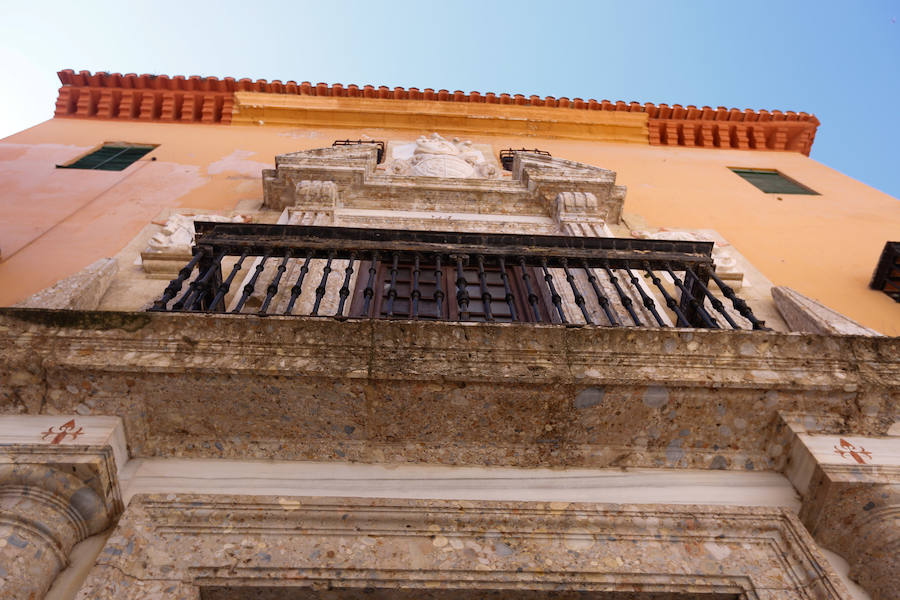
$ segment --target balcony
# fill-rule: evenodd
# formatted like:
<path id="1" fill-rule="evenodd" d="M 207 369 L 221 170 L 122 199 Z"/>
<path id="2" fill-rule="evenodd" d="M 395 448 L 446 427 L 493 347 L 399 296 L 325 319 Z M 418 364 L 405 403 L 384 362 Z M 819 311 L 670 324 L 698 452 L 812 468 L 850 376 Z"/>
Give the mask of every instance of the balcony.
<path id="1" fill-rule="evenodd" d="M 149 310 L 161 312 L 193 312 L 324 317 L 499 322 L 626 327 L 667 327 L 720 329 L 767 329 L 744 301 L 715 274 L 711 242 L 471 233 L 199 222 L 193 256 Z"/>

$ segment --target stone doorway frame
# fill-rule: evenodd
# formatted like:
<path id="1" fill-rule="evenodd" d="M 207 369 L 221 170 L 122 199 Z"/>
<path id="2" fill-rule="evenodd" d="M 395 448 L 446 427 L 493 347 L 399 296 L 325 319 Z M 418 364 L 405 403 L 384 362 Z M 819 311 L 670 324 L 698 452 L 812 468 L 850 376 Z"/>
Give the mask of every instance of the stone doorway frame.
<path id="1" fill-rule="evenodd" d="M 135 496 L 77 597 L 82 600 L 156 597 L 168 600 L 199 600 L 202 589 L 227 588 L 245 592 L 267 587 L 328 589 L 333 588 L 381 589 L 393 587 L 431 589 L 584 591 L 627 595 L 639 593 L 723 595 L 756 600 L 831 600 L 851 597 L 796 516 L 787 509 L 733 507 L 375 499 L 349 498 L 169 495 Z"/>

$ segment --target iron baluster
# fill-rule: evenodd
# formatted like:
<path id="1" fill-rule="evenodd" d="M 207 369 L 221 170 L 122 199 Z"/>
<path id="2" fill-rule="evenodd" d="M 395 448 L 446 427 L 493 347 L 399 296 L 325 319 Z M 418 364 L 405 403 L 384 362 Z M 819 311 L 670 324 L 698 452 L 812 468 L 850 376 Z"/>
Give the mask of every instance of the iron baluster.
<path id="1" fill-rule="evenodd" d="M 369 316 L 369 310 L 372 299 L 374 296 L 374 282 L 377 272 L 378 252 L 372 252 L 370 264 L 368 271 L 369 275 L 366 286 L 363 293 L 364 298 L 363 311 L 363 315 Z"/>
<path id="2" fill-rule="evenodd" d="M 743 299 L 737 296 L 732 288 L 726 284 L 716 275 L 715 271 L 710 270 L 710 275 L 726 297 L 731 301 L 734 308 L 746 319 L 752 324 L 753 330 L 764 330 L 769 331 L 770 329 L 765 326 L 765 322 L 757 319 L 750 308 Z"/>
<path id="3" fill-rule="evenodd" d="M 463 263 L 464 258 L 463 255 L 450 256 L 455 259 L 457 268 L 457 277 L 456 281 L 457 289 L 457 301 L 459 312 L 459 319 L 464 321 L 469 319 L 469 313 L 468 309 L 470 300 L 467 289 L 467 282 L 464 274 Z"/>
<path id="4" fill-rule="evenodd" d="M 288 249 L 286 251 L 283 259 L 277 268 L 277 272 L 270 283 L 267 287 L 267 293 L 259 311 L 259 315 L 265 315 L 272 300 L 277 293 L 281 278 L 286 270 L 286 265 L 290 258 L 292 258 L 292 250 Z"/>
<path id="5" fill-rule="evenodd" d="M 587 324 L 594 324 L 587 310 L 584 296 L 581 293 L 575 282 L 575 278 L 568 268 L 567 260 L 563 257 L 562 264 L 566 278 L 572 290 L 576 304 L 580 309 Z"/>
<path id="6" fill-rule="evenodd" d="M 612 326 L 619 326 L 621 325 L 615 313 L 611 308 L 610 301 L 602 291 L 597 283 L 597 278 L 593 273 L 585 260 L 582 260 L 582 267 L 587 274 L 588 279 L 594 291 L 598 301 L 606 316 Z"/>
<path id="7" fill-rule="evenodd" d="M 322 278 L 319 285 L 315 291 L 315 300 L 313 308 L 311 312 L 311 316 L 318 316 L 318 311 L 327 289 L 327 281 L 332 269 L 331 265 L 335 255 L 335 251 L 333 250 L 329 252 L 327 260 L 323 270 Z"/>
<path id="8" fill-rule="evenodd" d="M 541 258 L 541 264 L 544 276 L 544 279 L 548 286 L 551 296 L 551 301 L 556 309 L 562 323 L 568 323 L 564 313 L 561 302 L 561 297 L 557 292 L 553 283 L 553 278 L 549 271 L 546 258 Z"/>
<path id="9" fill-rule="evenodd" d="M 570 318 L 562 301 L 559 276 L 565 275 L 569 297 L 585 318 L 580 323 L 596 324 L 604 319 L 588 305 L 577 270 L 582 268 L 608 323 L 618 325 L 627 320 L 639 326 L 647 314 L 653 326 L 738 327 L 752 323 L 754 329 L 764 329 L 764 322 L 755 318 L 745 302 L 711 270 L 709 242 L 662 242 L 654 240 L 587 238 L 574 241 L 564 236 L 527 236 L 446 232 L 393 231 L 287 225 L 199 222 L 193 255 L 148 310 L 224 311 L 229 304 L 240 314 L 251 304 L 262 314 L 274 314 L 281 295 L 289 295 L 280 285 L 294 268 L 299 268 L 284 314 L 291 314 L 301 299 L 313 260 L 323 265 L 319 287 L 307 292 L 312 313 L 304 306 L 303 314 L 324 314 L 340 318 L 351 314 L 348 304 L 353 295 L 353 281 L 357 276 L 359 259 L 372 257 L 368 285 L 358 284 L 360 313 L 354 300 L 352 316 L 368 316 L 377 305 L 381 316 L 388 307 L 391 316 L 406 315 L 418 320 L 426 309 L 433 319 L 430 307 L 424 307 L 423 276 L 431 286 L 430 268 L 434 268 L 434 301 L 439 319 L 446 319 L 451 267 L 454 273 L 459 320 L 473 320 L 472 293 L 480 296 L 485 310 L 478 309 L 477 318 L 496 322 L 495 308 L 506 302 L 512 321 L 543 321 L 549 308 L 555 324 Z M 343 274 L 333 286 L 335 314 L 325 303 L 335 260 L 343 261 Z M 257 257 L 247 275 L 242 294 L 235 294 L 234 283 L 249 259 Z M 265 291 L 258 289 L 267 270 L 271 271 Z M 223 261 L 227 257 L 231 266 L 224 281 Z M 504 248 L 523 248 L 515 254 L 502 254 Z M 384 270 L 384 290 L 375 290 Z M 663 279 L 663 273 L 672 274 L 674 285 Z M 395 259 L 378 265 L 386 253 Z M 517 283 L 513 277 L 521 265 L 521 280 Z M 445 256 L 450 256 L 451 264 L 440 265 Z M 667 305 L 672 322 L 663 314 Z M 499 280 L 493 272 L 499 264 Z M 626 275 L 631 283 L 620 281 Z"/>
<path id="10" fill-rule="evenodd" d="M 222 282 L 217 291 L 217 293 L 210 305 L 210 310 L 214 311 L 219 304 L 222 303 L 222 312 L 225 308 L 224 299 L 229 290 L 230 292 L 230 287 L 238 271 L 242 269 L 242 264 L 248 255 L 248 251 L 244 250 L 239 259 L 232 268 L 232 270 L 227 279 Z"/>
<path id="11" fill-rule="evenodd" d="M 661 327 L 666 327 L 666 324 L 658 313 L 653 299 L 648 295 L 640 284 L 640 280 L 631 270 L 627 265 L 624 270 L 628 276 L 631 284 L 639 292 L 643 304 L 652 315 Z"/>
<path id="12" fill-rule="evenodd" d="M 202 305 L 203 298 L 208 297 L 211 286 L 210 280 L 214 278 L 220 272 L 221 262 L 226 253 L 223 249 L 211 262 L 207 263 L 208 257 L 201 260 L 198 265 L 198 276 L 188 289 L 190 293 L 184 301 L 183 308 L 192 311 L 207 308 Z"/>
<path id="13" fill-rule="evenodd" d="M 707 312 L 699 301 L 694 296 L 691 292 L 675 274 L 671 265 L 667 263 L 666 269 L 672 278 L 675 284 L 682 293 L 682 299 L 687 301 L 696 314 L 697 314 L 707 327 L 717 329 L 719 328 L 718 323 Z"/>
<path id="14" fill-rule="evenodd" d="M 198 273 L 203 272 L 202 276 L 198 277 L 194 296 L 189 299 L 185 306 L 189 311 L 208 310 L 212 296 L 212 290 L 218 287 L 221 282 L 221 262 L 227 254 L 227 250 L 222 250 L 214 260 L 207 262 L 208 258 L 202 259 L 198 264 Z"/>
<path id="15" fill-rule="evenodd" d="M 356 256 L 355 252 L 351 252 L 347 267 L 345 269 L 345 275 L 342 286 L 339 290 L 339 304 L 335 316 L 343 316 L 343 312 L 346 301 L 350 294 L 349 284 L 352 274 L 354 271 L 353 266 Z"/>
<path id="16" fill-rule="evenodd" d="M 690 323 L 678 304 L 677 300 L 671 296 L 662 284 L 660 279 L 650 267 L 649 263 L 644 262 L 644 267 L 645 271 L 651 279 L 653 283 L 661 292 L 665 300 L 667 307 L 676 314 L 676 326 L 690 327 Z"/>
<path id="17" fill-rule="evenodd" d="M 486 321 L 493 321 L 495 320 L 492 314 L 491 307 L 492 297 L 488 290 L 486 276 L 484 269 L 484 257 L 480 254 L 476 257 L 478 265 L 478 272 L 483 309 Z"/>
<path id="18" fill-rule="evenodd" d="M 519 257 L 519 264 L 522 271 L 522 278 L 525 284 L 529 305 L 531 306 L 534 316 L 536 322 L 542 322 L 538 305 L 538 298 L 533 289 L 531 283 L 531 277 L 526 266 L 525 257 Z"/>
<path id="19" fill-rule="evenodd" d="M 420 261 L 420 257 L 417 252 L 414 256 L 414 262 L 412 274 L 411 306 L 412 319 L 418 320 L 418 307 L 421 294 L 419 287 Z"/>
<path id="20" fill-rule="evenodd" d="M 161 298 L 155 302 L 150 310 L 155 311 L 165 311 L 170 300 L 175 297 L 182 287 L 185 280 L 189 278 L 198 261 L 206 254 L 206 247 L 200 247 L 188 263 L 179 272 L 176 278 L 172 279 L 166 288 Z"/>
<path id="21" fill-rule="evenodd" d="M 203 276 L 203 271 L 202 267 L 198 267 L 197 277 L 192 281 L 190 283 L 180 298 L 177 299 L 171 308 L 176 311 L 181 310 L 193 296 L 196 290 L 199 279 Z M 209 254 L 213 251 L 210 247 L 209 249 L 201 247 L 198 253 L 194 257 L 191 262 L 197 262 L 206 259 L 208 254 Z"/>
<path id="22" fill-rule="evenodd" d="M 690 269 L 686 268 L 686 274 L 690 274 L 693 279 L 700 287 L 704 294 L 709 300 L 714 309 L 724 316 L 725 319 L 732 328 L 733 329 L 740 329 L 740 327 L 726 311 L 724 305 L 720 299 L 714 296 L 701 279 Z"/>
<path id="23" fill-rule="evenodd" d="M 517 313 L 515 306 L 514 297 L 511 290 L 509 282 L 509 277 L 506 268 L 504 257 L 499 256 L 500 274 L 504 286 L 505 300 L 510 310 L 511 317 L 511 321 L 514 322 L 518 321 Z"/>
<path id="24" fill-rule="evenodd" d="M 244 286 L 242 295 L 232 313 L 236 314 L 239 313 L 247 301 L 252 295 L 254 291 L 256 282 L 264 269 L 266 263 L 271 254 L 271 250 L 267 250 L 255 268 L 255 271 L 249 282 Z"/>
<path id="25" fill-rule="evenodd" d="M 302 293 L 302 286 L 305 278 L 309 270 L 309 265 L 311 261 L 311 255 L 308 255 L 300 269 L 300 273 L 295 283 L 292 287 L 289 301 L 284 312 L 285 315 L 290 315 L 294 307 L 296 301 Z"/>
<path id="26" fill-rule="evenodd" d="M 618 281 L 618 279 L 612 272 L 608 263 L 605 262 L 603 267 L 608 277 L 612 283 L 623 305 L 633 321 L 634 325 L 638 326 L 642 326 L 642 323 L 633 308 L 633 301 L 625 293 Z"/>
<path id="27" fill-rule="evenodd" d="M 445 295 L 442 289 L 442 279 L 441 256 L 437 255 L 435 259 L 436 263 L 435 272 L 435 291 L 433 296 L 436 304 L 436 318 L 440 320 L 443 316 L 442 302 Z"/>
<path id="28" fill-rule="evenodd" d="M 398 269 L 399 253 L 394 252 L 392 258 L 392 265 L 390 271 L 390 281 L 387 295 L 388 299 L 386 312 L 388 317 L 392 317 L 394 304 L 397 295 L 396 284 L 396 277 Z"/>

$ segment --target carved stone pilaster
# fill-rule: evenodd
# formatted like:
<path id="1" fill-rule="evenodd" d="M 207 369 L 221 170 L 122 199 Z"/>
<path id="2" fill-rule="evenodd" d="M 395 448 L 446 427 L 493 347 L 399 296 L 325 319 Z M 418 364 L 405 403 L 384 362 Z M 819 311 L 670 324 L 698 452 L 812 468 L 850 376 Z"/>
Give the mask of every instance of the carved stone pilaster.
<path id="1" fill-rule="evenodd" d="M 850 578 L 856 581 L 872 595 L 873 600 L 900 600 L 898 581 L 900 574 L 900 484 L 882 484 L 870 482 L 837 481 L 822 471 L 801 511 L 801 518 L 821 544 L 843 556 L 850 565 Z"/>
<path id="2" fill-rule="evenodd" d="M 0 418 L 0 598 L 42 599 L 60 571 L 68 565 L 68 556 L 74 545 L 111 527 L 123 509 L 117 474 L 117 464 L 124 460 L 121 420 L 107 417 L 86 417 L 8 416 Z"/>
<path id="3" fill-rule="evenodd" d="M 38 464 L 0 464 L 0 541 L 0 573 L 4 582 L 0 593 L 9 598 L 41 598 L 50 586 L 58 572 L 68 564 L 68 555 L 74 545 L 88 537 L 104 530 L 112 524 L 112 515 L 102 497 L 81 479 L 58 469 Z"/>
<path id="4" fill-rule="evenodd" d="M 800 517 L 806 527 L 821 544 L 844 557 L 850 565 L 850 577 L 868 591 L 874 600 L 900 600 L 900 587 L 896 584 L 900 569 L 900 437 L 863 437 L 845 433 L 835 435 L 828 433 L 838 424 L 808 416 L 782 414 L 783 442 L 789 447 L 783 470 L 804 498 Z"/>

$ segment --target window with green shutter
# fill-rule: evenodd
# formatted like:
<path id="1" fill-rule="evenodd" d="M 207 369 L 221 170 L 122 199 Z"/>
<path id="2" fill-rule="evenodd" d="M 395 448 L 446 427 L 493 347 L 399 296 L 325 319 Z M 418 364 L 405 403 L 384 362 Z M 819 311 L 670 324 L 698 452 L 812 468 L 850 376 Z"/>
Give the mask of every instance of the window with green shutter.
<path id="1" fill-rule="evenodd" d="M 105 144 L 100 148 L 86 155 L 67 165 L 58 165 L 59 168 L 113 171 L 121 171 L 151 151 L 156 146 L 123 144 Z"/>
<path id="2" fill-rule="evenodd" d="M 731 168 L 729 169 L 765 193 L 774 194 L 795 194 L 818 195 L 817 192 L 795 181 L 776 170 L 764 169 Z"/>

